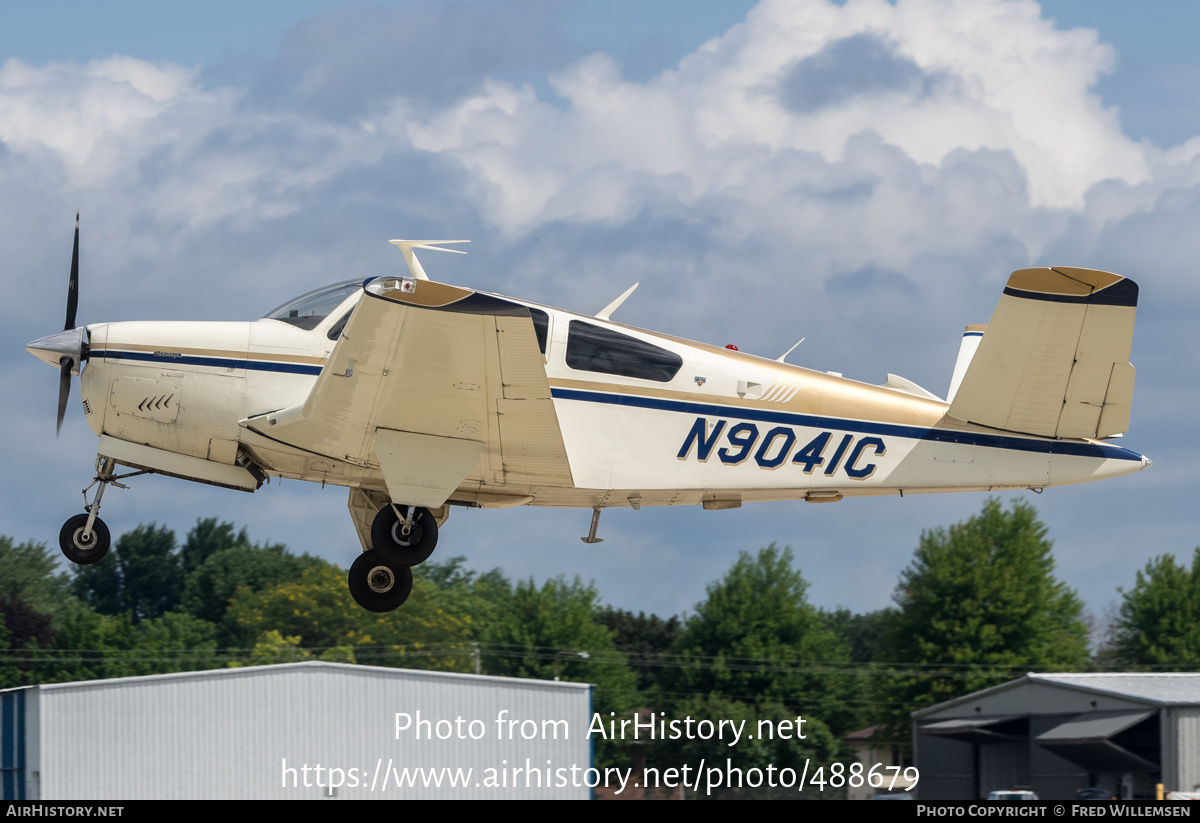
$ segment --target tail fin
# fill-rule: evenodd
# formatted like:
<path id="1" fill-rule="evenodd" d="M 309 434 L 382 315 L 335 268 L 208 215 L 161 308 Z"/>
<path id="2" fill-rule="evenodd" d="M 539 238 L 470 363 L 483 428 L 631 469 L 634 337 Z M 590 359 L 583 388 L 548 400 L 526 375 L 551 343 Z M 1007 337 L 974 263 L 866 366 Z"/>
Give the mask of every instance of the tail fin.
<path id="1" fill-rule="evenodd" d="M 952 403 L 964 376 L 978 348 L 987 326 L 983 324 L 974 324 L 966 326 L 960 346 L 960 350 L 955 364 L 946 398 L 947 402 Z"/>
<path id="2" fill-rule="evenodd" d="M 1088 269 L 1057 267 L 1014 271 L 975 353 L 956 387 L 952 378 L 949 414 L 958 419 L 1004 430 L 1057 438 L 1106 438 L 1128 430 L 1135 370 L 1129 361 L 1138 292 L 1135 282 L 1119 275 Z"/>

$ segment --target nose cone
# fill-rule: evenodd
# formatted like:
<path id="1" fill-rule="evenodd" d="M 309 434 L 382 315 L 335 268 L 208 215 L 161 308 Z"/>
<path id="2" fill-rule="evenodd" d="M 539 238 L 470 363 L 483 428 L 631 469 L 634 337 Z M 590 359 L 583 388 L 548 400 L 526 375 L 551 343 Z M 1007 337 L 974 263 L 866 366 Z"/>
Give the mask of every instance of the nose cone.
<path id="1" fill-rule="evenodd" d="M 74 365 L 72 370 L 74 374 L 79 374 L 79 368 L 83 355 L 85 329 L 81 326 L 37 339 L 26 346 L 26 350 L 31 354 L 56 368 L 60 368 L 60 359 L 65 356 L 72 358 Z"/>

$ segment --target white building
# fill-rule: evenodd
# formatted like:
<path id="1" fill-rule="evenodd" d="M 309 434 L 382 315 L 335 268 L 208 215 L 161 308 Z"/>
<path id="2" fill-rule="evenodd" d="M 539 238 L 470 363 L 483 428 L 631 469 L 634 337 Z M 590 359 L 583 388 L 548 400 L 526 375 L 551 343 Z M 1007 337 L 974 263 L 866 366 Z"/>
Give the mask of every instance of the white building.
<path id="1" fill-rule="evenodd" d="M 595 780 L 587 731 L 591 713 L 590 685 L 317 662 L 302 663 L 32 686 L 0 691 L 0 788 L 5 799 L 40 800 L 418 798 L 589 798 Z"/>

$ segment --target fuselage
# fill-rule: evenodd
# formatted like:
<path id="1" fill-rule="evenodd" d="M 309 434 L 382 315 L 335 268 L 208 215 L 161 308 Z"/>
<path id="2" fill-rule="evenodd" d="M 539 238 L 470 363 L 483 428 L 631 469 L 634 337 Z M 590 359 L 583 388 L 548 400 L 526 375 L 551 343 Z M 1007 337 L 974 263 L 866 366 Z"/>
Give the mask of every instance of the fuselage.
<path id="1" fill-rule="evenodd" d="M 604 320 L 504 298 L 532 309 L 572 481 L 566 485 L 513 486 L 482 475 L 469 477 L 449 501 L 473 505 L 605 506 L 703 504 L 708 508 L 731 508 L 749 501 L 802 499 L 820 503 L 851 496 L 1058 486 L 1126 474 L 1150 465 L 1143 455 L 1102 441 L 1049 439 L 1010 433 L 957 421 L 947 415 L 948 404 L 927 393 L 868 384 L 740 352 L 652 333 Z M 123 322 L 88 325 L 89 358 L 81 374 L 85 418 L 97 434 L 218 463 L 250 460 L 267 475 L 377 490 L 386 488 L 378 464 L 371 459 L 305 451 L 251 430 L 238 421 L 304 403 L 335 345 L 339 328 L 363 293 L 359 289 L 313 325 L 266 318 L 252 322 Z"/>

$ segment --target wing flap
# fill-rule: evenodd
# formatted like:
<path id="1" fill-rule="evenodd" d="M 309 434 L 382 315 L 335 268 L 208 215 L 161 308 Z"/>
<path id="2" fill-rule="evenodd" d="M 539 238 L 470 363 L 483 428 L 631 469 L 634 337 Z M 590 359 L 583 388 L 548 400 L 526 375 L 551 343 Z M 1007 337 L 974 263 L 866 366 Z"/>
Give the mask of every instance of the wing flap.
<path id="1" fill-rule="evenodd" d="M 1134 370 L 1129 361 L 1138 290 L 1133 281 L 1111 273 L 1085 269 L 1060 267 L 1014 271 L 948 411 L 955 418 L 999 429 L 1058 438 L 1103 438 L 1126 431 L 1131 407 Z"/>
<path id="2" fill-rule="evenodd" d="M 375 433 L 375 450 L 391 499 L 412 505 L 436 508 L 445 502 L 479 461 L 482 447 L 482 442 L 383 429 L 377 429 Z"/>

